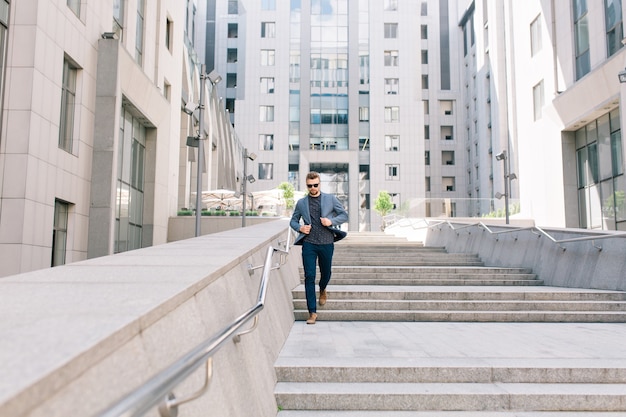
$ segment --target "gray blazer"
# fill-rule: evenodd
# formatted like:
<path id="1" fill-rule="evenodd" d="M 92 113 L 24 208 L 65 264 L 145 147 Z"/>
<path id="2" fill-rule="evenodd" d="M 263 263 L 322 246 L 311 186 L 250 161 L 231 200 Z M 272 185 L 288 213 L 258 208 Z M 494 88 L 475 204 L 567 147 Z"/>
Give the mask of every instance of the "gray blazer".
<path id="1" fill-rule="evenodd" d="M 332 226 L 327 227 L 333 232 L 336 241 L 343 239 L 348 234 L 337 227 L 348 220 L 348 214 L 341 203 L 335 195 L 323 193 L 320 192 L 320 197 L 321 213 L 321 217 L 327 218 L 332 221 Z M 297 201 L 290 223 L 291 228 L 298 232 L 301 224 L 301 218 L 305 225 L 311 224 L 311 220 L 308 199 L 311 197 L 307 196 Z M 300 232 L 293 245 L 301 245 L 303 240 L 307 235 Z"/>

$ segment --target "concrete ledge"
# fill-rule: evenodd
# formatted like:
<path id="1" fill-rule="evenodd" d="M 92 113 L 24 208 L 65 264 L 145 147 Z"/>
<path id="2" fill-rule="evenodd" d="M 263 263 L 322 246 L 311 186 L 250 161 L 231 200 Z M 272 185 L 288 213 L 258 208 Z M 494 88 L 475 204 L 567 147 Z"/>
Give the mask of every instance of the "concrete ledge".
<path id="1" fill-rule="evenodd" d="M 399 223 L 386 229 L 387 233 L 404 236 L 411 240 L 420 240 L 427 246 L 445 247 L 448 252 L 477 254 L 487 266 L 514 267 L 529 267 L 548 286 L 626 291 L 626 256 L 626 239 L 623 232 L 597 231 L 582 229 L 541 228 L 557 240 L 613 234 L 621 237 L 556 244 L 547 237 L 527 230 L 514 230 L 532 226 L 521 223 L 517 225 L 508 225 L 489 223 L 489 228 L 494 231 L 513 231 L 498 235 L 492 234 L 478 226 L 454 230 L 445 224 L 429 228 L 416 228 Z M 458 227 L 468 224 L 476 223 L 477 219 L 448 219 Z M 438 223 L 439 219 L 429 219 L 431 224 Z"/>
<path id="2" fill-rule="evenodd" d="M 285 239 L 289 224 L 285 219 L 195 238 L 0 279 L 0 393 L 0 415 L 23 416 L 90 416 L 105 408 L 190 350 L 201 341 L 210 337 L 248 309 L 256 302 L 260 279 L 260 269 L 251 277 L 247 271 L 247 264 L 262 265 L 268 245 L 277 246 L 277 239 Z M 205 415 L 208 408 L 217 415 L 240 416 L 276 416 L 276 405 L 273 394 L 275 379 L 273 364 L 293 323 L 291 289 L 299 283 L 298 268 L 300 257 L 292 252 L 283 267 L 272 272 L 266 302 L 257 331 L 242 337 L 241 344 L 226 343 L 214 358 L 214 377 L 207 395 L 196 401 L 182 406 L 186 416 Z M 175 390 L 178 397 L 194 392 L 202 385 L 202 369 Z"/>

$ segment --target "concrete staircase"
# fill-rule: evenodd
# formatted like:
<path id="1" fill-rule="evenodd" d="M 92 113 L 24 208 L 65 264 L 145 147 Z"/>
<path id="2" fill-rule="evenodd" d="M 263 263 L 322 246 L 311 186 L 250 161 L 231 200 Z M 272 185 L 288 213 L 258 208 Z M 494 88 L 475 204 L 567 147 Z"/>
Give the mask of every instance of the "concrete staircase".
<path id="1" fill-rule="evenodd" d="M 311 356 L 279 358 L 275 367 L 278 381 L 275 393 L 280 408 L 279 417 L 371 416 L 384 417 L 488 417 L 626 416 L 626 361 L 548 360 L 534 359 L 523 362 L 514 358 L 495 360 L 463 358 L 441 359 L 435 353 L 419 360 L 413 349 L 424 343 L 415 333 L 431 332 L 435 326 L 449 332 L 452 327 L 456 330 L 435 351 L 465 343 L 455 340 L 470 328 L 487 355 L 493 344 L 505 343 L 509 331 L 512 350 L 525 342 L 514 340 L 517 334 L 530 330 L 532 337 L 540 335 L 550 344 L 550 337 L 561 332 L 568 335 L 584 323 L 626 323 L 626 293 L 619 292 L 548 287 L 530 271 L 524 268 L 485 267 L 476 256 L 448 253 L 442 248 L 425 248 L 420 244 L 380 234 L 354 234 L 336 245 L 334 267 L 327 305 L 318 308 L 318 323 L 314 326 L 303 325 L 302 332 L 322 332 L 329 338 L 325 343 L 339 344 L 323 326 L 357 332 L 338 349 L 368 349 L 368 342 L 376 344 L 367 360 L 340 353 L 335 356 L 320 353 L 331 347 L 302 335 L 308 345 L 301 348 L 305 353 L 310 348 Z M 303 284 L 293 290 L 296 321 L 307 318 Z M 361 341 L 357 341 L 366 331 L 370 333 Z"/>

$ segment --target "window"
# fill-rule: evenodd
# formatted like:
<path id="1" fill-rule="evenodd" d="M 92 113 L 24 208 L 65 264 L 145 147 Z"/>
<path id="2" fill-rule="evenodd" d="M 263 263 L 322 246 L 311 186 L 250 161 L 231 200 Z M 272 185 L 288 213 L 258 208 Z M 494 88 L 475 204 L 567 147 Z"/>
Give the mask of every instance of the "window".
<path id="1" fill-rule="evenodd" d="M 452 115 L 453 113 L 453 101 L 451 100 L 440 100 L 439 102 L 440 106 L 441 114 L 446 115 Z"/>
<path id="2" fill-rule="evenodd" d="M 428 29 L 427 25 L 421 25 L 421 39 L 428 39 Z"/>
<path id="3" fill-rule="evenodd" d="M 274 121 L 274 106 L 267 106 L 264 105 L 260 106 L 260 121 L 263 122 L 270 122 Z"/>
<path id="4" fill-rule="evenodd" d="M 394 95 L 399 93 L 399 80 L 396 78 L 386 78 L 385 81 L 385 94 L 394 94 Z"/>
<path id="5" fill-rule="evenodd" d="M 590 71 L 589 35 L 587 7 L 586 0 L 573 0 L 574 18 L 575 50 L 576 72 L 576 80 L 580 79 Z"/>
<path id="6" fill-rule="evenodd" d="M 424 125 L 424 138 L 425 140 L 429 140 L 430 138 L 430 126 L 428 125 Z"/>
<path id="7" fill-rule="evenodd" d="M 237 86 L 237 74 L 235 73 L 227 73 L 226 78 L 226 87 L 229 88 L 236 88 Z"/>
<path id="8" fill-rule="evenodd" d="M 163 87 L 163 94 L 165 98 L 169 101 L 171 101 L 171 84 L 166 81 L 168 80 L 164 80 Z"/>
<path id="9" fill-rule="evenodd" d="M 387 50 L 389 51 L 384 51 L 384 65 L 386 66 L 390 66 L 397 67 L 399 63 L 398 60 L 398 51 L 396 50 Z"/>
<path id="10" fill-rule="evenodd" d="M 258 176 L 259 180 L 272 180 L 273 178 L 273 163 L 259 163 L 258 166 Z"/>
<path id="11" fill-rule="evenodd" d="M 274 149 L 274 135 L 272 134 L 260 134 L 259 137 L 259 149 L 262 150 L 266 150 L 270 151 Z"/>
<path id="12" fill-rule="evenodd" d="M 443 192 L 444 191 L 455 191 L 455 177 L 442 177 Z"/>
<path id="13" fill-rule="evenodd" d="M 370 145 L 369 137 L 359 137 L 359 150 L 362 151 L 368 151 L 369 149 L 369 143 Z"/>
<path id="14" fill-rule="evenodd" d="M 395 106 L 391 107 L 385 107 L 384 112 L 384 121 L 387 122 L 399 122 L 399 107 Z"/>
<path id="15" fill-rule="evenodd" d="M 430 192 L 431 190 L 431 178 L 430 176 L 426 176 L 425 179 L 425 190 L 426 192 Z"/>
<path id="16" fill-rule="evenodd" d="M 71 153 L 73 149 L 74 121 L 75 116 L 77 68 L 66 58 L 63 65 L 63 79 L 61 99 L 61 116 L 59 130 L 59 148 Z"/>
<path id="17" fill-rule="evenodd" d="M 441 138 L 445 140 L 453 140 L 453 126 L 441 126 Z"/>
<path id="18" fill-rule="evenodd" d="M 67 6 L 73 11 L 76 16 L 80 18 L 81 6 L 81 0 L 67 0 Z"/>
<path id="19" fill-rule="evenodd" d="M 238 50 L 235 48 L 228 48 L 227 51 L 227 63 L 236 63 L 238 60 Z"/>
<path id="20" fill-rule="evenodd" d="M 422 85 L 422 89 L 426 89 L 425 90 L 429 88 L 429 79 L 428 75 L 422 75 L 421 77 Z"/>
<path id="21" fill-rule="evenodd" d="M 140 122 L 138 117 L 132 113 L 124 106 L 121 112 L 121 120 L 118 144 L 117 181 L 115 215 L 116 221 L 115 226 L 114 253 L 124 252 L 142 247 L 143 231 L 144 187 L 145 159 L 146 129 Z"/>
<path id="22" fill-rule="evenodd" d="M 261 89 L 261 93 L 266 94 L 273 94 L 274 92 L 274 85 L 275 81 L 274 77 L 261 77 L 260 80 Z"/>
<path id="23" fill-rule="evenodd" d="M 611 56 L 614 54 L 623 46 L 621 42 L 623 38 L 622 2 L 621 0 L 604 0 L 606 33 L 607 52 L 607 56 Z"/>
<path id="24" fill-rule="evenodd" d="M 359 59 L 359 67 L 360 85 L 364 85 L 369 84 L 370 78 L 369 55 L 360 52 Z"/>
<path id="25" fill-rule="evenodd" d="M 428 9 L 427 8 L 428 5 L 426 1 L 423 1 L 421 4 L 421 16 L 426 16 L 428 15 L 427 12 Z"/>
<path id="26" fill-rule="evenodd" d="M 534 117 L 535 122 L 536 121 L 542 118 L 542 109 L 544 105 L 544 86 L 543 80 L 533 87 L 533 95 Z"/>
<path id="27" fill-rule="evenodd" d="M 66 262 L 66 250 L 67 240 L 68 222 L 69 204 L 60 200 L 55 200 L 52 246 L 52 254 L 51 265 L 52 267 L 65 264 Z"/>
<path id="28" fill-rule="evenodd" d="M 396 23 L 385 23 L 384 26 L 384 38 L 390 39 L 393 38 L 397 38 L 398 30 L 398 24 Z"/>
<path id="29" fill-rule="evenodd" d="M 359 107 L 359 121 L 361 121 L 365 122 L 369 121 L 369 107 Z"/>
<path id="30" fill-rule="evenodd" d="M 238 14 L 238 0 L 228 0 L 228 14 Z"/>
<path id="31" fill-rule="evenodd" d="M 399 144 L 400 136 L 398 135 L 385 135 L 385 150 L 388 151 L 398 151 L 399 149 Z"/>
<path id="32" fill-rule="evenodd" d="M 428 50 L 421 50 L 421 63 L 424 64 L 428 64 Z"/>
<path id="33" fill-rule="evenodd" d="M 387 11 L 396 11 L 398 7 L 398 0 L 384 0 L 384 10 Z"/>
<path id="34" fill-rule="evenodd" d="M 168 51 L 172 52 L 172 48 L 173 22 L 168 18 L 166 19 L 165 38 L 165 45 L 168 50 Z"/>
<path id="35" fill-rule="evenodd" d="M 429 100 L 423 100 L 424 115 L 428 115 L 430 114 L 429 109 Z"/>
<path id="36" fill-rule="evenodd" d="M 430 151 L 425 151 L 425 165 L 430 165 Z"/>
<path id="37" fill-rule="evenodd" d="M 238 24 L 236 23 L 229 23 L 227 27 L 228 34 L 227 32 L 228 39 L 229 38 L 238 38 Z"/>
<path id="38" fill-rule="evenodd" d="M 275 22 L 262 22 L 261 25 L 261 38 L 275 38 Z"/>
<path id="39" fill-rule="evenodd" d="M 261 3 L 261 10 L 275 10 L 276 8 L 276 0 L 262 0 Z"/>
<path id="40" fill-rule="evenodd" d="M 261 66 L 274 66 L 275 62 L 275 51 L 273 50 L 261 50 Z"/>
<path id="41" fill-rule="evenodd" d="M 623 154 L 619 113 L 620 109 L 615 109 L 588 124 L 584 127 L 575 132 L 579 215 L 580 227 L 592 229 L 615 230 L 626 230 L 626 200 L 624 194 L 626 183 L 624 172 Z"/>
<path id="42" fill-rule="evenodd" d="M 230 114 L 234 114 L 235 110 L 235 99 L 233 98 L 226 98 L 225 107 L 225 108 Z"/>
<path id="43" fill-rule="evenodd" d="M 531 56 L 535 56 L 542 48 L 541 25 L 541 14 L 530 24 L 531 48 Z"/>
<path id="44" fill-rule="evenodd" d="M 442 165 L 455 165 L 455 156 L 454 151 L 442 151 Z"/>
<path id="45" fill-rule="evenodd" d="M 399 180 L 399 165 L 395 164 L 387 164 L 385 165 L 386 171 L 386 180 Z"/>
<path id="46" fill-rule="evenodd" d="M 125 0 L 113 0 L 113 20 L 112 31 L 117 34 L 119 39 L 123 39 L 124 15 L 124 6 Z"/>
<path id="47" fill-rule="evenodd" d="M 139 0 L 137 3 L 137 24 L 136 31 L 135 54 L 135 61 L 141 66 L 143 62 L 143 52 L 144 30 L 144 0 Z"/>

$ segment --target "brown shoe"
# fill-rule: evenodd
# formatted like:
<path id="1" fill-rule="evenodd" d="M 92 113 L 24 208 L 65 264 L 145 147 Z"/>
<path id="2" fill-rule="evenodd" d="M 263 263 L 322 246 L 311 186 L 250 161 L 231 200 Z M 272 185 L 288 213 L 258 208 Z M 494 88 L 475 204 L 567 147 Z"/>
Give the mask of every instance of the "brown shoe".
<path id="1" fill-rule="evenodd" d="M 327 300 L 327 292 L 326 290 L 322 290 L 321 292 L 320 290 L 319 305 L 321 305 L 322 306 L 326 304 Z"/>
<path id="2" fill-rule="evenodd" d="M 315 324 L 317 318 L 317 314 L 315 313 L 310 313 L 308 320 L 305 322 L 308 324 Z"/>

